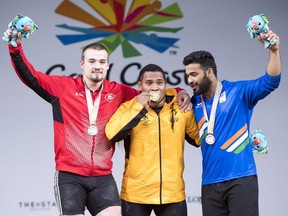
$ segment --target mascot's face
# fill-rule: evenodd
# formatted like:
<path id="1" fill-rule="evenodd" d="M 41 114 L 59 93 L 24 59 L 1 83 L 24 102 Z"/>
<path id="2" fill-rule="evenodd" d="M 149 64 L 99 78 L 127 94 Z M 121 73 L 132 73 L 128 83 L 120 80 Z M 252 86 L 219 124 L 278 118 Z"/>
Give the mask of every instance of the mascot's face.
<path id="1" fill-rule="evenodd" d="M 34 23 L 31 19 L 27 17 L 22 17 L 24 18 L 20 18 L 16 23 L 17 24 L 15 24 L 18 31 L 27 32 L 28 32 L 33 28 L 34 24 Z"/>
<path id="2" fill-rule="evenodd" d="M 256 34 L 257 34 L 263 31 L 264 25 L 265 27 L 265 22 L 262 18 L 261 16 L 257 15 L 250 18 L 250 19 L 248 23 L 248 24 L 250 31 Z"/>
<path id="3" fill-rule="evenodd" d="M 252 148 L 258 151 L 260 151 L 266 148 L 267 144 L 267 141 L 265 136 L 261 133 L 257 132 L 258 133 L 253 134 L 252 138 L 251 136 L 252 140 Z"/>

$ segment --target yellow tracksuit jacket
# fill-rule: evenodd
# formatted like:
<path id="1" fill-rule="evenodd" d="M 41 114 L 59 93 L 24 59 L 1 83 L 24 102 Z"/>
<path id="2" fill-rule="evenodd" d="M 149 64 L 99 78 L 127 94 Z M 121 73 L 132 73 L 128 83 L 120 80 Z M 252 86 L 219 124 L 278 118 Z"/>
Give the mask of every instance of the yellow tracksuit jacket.
<path id="1" fill-rule="evenodd" d="M 185 187 L 183 178 L 184 162 L 184 146 L 185 140 L 198 147 L 200 143 L 197 124 L 196 124 L 193 111 L 182 113 L 177 103 L 177 92 L 173 89 L 166 89 L 166 102 L 158 115 L 153 109 L 146 110 L 140 103 L 136 102 L 136 98 L 122 104 L 117 110 L 111 118 L 106 127 L 106 134 L 108 138 L 114 141 L 119 141 L 124 139 L 125 150 L 126 154 L 125 159 L 125 168 L 122 181 L 122 186 L 120 195 L 121 199 L 131 202 L 143 204 L 164 204 L 178 202 L 185 200 Z"/>

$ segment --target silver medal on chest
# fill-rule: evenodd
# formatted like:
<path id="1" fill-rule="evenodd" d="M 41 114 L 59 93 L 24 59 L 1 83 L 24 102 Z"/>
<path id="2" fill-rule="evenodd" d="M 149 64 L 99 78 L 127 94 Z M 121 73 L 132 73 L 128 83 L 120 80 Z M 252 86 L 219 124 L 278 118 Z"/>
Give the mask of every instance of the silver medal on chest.
<path id="1" fill-rule="evenodd" d="M 213 133 L 210 133 L 206 135 L 205 140 L 207 144 L 211 145 L 215 143 L 215 135 L 214 137 Z"/>
<path id="2" fill-rule="evenodd" d="M 95 136 L 98 132 L 98 127 L 97 129 L 96 125 L 93 124 L 89 126 L 88 129 L 88 134 L 92 136 Z"/>

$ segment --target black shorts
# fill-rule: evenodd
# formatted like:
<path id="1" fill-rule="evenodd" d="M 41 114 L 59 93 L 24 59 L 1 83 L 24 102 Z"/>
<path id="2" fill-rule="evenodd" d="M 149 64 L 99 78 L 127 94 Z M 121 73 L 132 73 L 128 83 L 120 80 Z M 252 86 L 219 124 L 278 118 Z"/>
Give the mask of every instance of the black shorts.
<path id="1" fill-rule="evenodd" d="M 202 208 L 203 216 L 214 216 L 216 215 L 227 216 L 231 215 L 236 216 L 259 216 L 258 197 L 258 181 L 257 176 L 250 176 L 248 177 L 240 178 L 224 182 L 206 185 L 202 185 Z"/>
<path id="2" fill-rule="evenodd" d="M 85 206 L 86 206 L 92 216 L 97 214 L 103 210 L 111 206 L 121 206 L 121 202 L 119 196 L 119 194 L 116 183 L 112 175 L 98 176 L 97 177 L 91 176 L 82 176 L 68 172 L 56 171 L 55 176 L 55 184 L 54 186 L 56 202 L 61 215 L 66 215 L 83 214 L 84 216 Z"/>
<path id="3" fill-rule="evenodd" d="M 122 200 L 122 216 L 150 216 L 150 215 L 153 209 L 156 216 L 187 216 L 187 207 L 186 200 L 179 202 L 175 203 L 163 204 L 156 205 L 158 204 L 141 204 L 129 202 Z"/>

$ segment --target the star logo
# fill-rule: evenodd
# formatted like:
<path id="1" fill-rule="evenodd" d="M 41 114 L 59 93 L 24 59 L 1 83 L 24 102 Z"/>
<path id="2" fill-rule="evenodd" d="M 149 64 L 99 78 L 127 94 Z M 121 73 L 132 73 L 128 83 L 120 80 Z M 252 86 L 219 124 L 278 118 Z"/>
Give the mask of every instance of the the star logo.
<path id="1" fill-rule="evenodd" d="M 57 38 L 65 45 L 71 44 L 95 38 L 108 49 L 111 54 L 119 45 L 121 45 L 124 58 L 138 56 L 142 54 L 135 48 L 134 44 L 140 44 L 150 48 L 160 53 L 164 52 L 171 47 L 176 47 L 175 44 L 180 38 L 165 37 L 161 37 L 159 33 L 176 33 L 184 27 L 173 28 L 160 26 L 156 25 L 166 22 L 174 21 L 183 17 L 181 10 L 176 2 L 174 3 L 162 9 L 161 10 L 162 5 L 161 1 L 155 0 L 132 0 L 130 4 L 128 5 L 125 0 L 84 0 L 88 6 L 92 8 L 101 18 L 101 20 L 96 17 L 78 5 L 69 0 L 64 0 L 55 10 L 56 13 L 76 20 L 92 26 L 90 28 L 71 26 L 67 24 L 56 25 L 58 27 L 70 30 L 78 33 L 79 34 L 57 35 Z"/>

